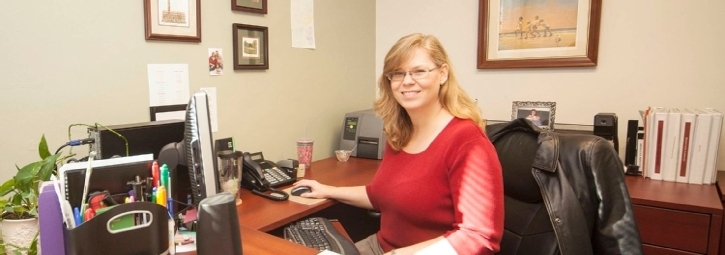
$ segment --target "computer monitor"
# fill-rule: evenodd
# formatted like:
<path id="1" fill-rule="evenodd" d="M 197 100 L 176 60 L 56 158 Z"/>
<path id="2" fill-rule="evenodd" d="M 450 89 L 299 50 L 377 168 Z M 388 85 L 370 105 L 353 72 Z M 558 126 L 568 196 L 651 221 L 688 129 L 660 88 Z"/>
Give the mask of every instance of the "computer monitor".
<path id="1" fill-rule="evenodd" d="M 201 200 L 207 197 L 218 193 L 220 189 L 217 179 L 216 157 L 214 153 L 209 112 L 208 99 L 205 92 L 201 91 L 195 93 L 190 99 L 186 109 L 184 138 L 181 142 L 168 144 L 162 148 L 158 159 L 159 165 L 165 164 L 171 169 L 175 169 L 179 166 L 185 166 L 187 170 L 191 186 L 191 191 L 192 205 L 197 206 Z M 171 190 L 172 194 L 177 193 L 176 190 Z M 181 168 L 176 170 L 177 174 Z"/>

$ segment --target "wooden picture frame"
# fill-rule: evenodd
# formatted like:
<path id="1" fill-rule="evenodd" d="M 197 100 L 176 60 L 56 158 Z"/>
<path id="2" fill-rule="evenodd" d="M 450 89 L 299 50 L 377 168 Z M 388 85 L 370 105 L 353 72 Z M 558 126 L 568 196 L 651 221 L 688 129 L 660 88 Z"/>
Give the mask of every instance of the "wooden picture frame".
<path id="1" fill-rule="evenodd" d="M 524 118 L 530 120 L 535 125 L 546 130 L 554 130 L 556 106 L 555 102 L 527 101 L 514 101 L 512 105 L 512 114 L 511 118 L 512 120 L 520 118 Z"/>
<path id="2" fill-rule="evenodd" d="M 200 0 L 188 0 L 181 2 L 189 4 L 188 6 L 169 0 L 144 0 L 145 36 L 146 40 L 160 40 L 171 41 L 194 42 L 201 42 L 201 21 Z"/>
<path id="3" fill-rule="evenodd" d="M 484 69 L 555 67 L 584 67 L 597 65 L 602 0 L 555 0 L 535 1 L 527 0 L 521 1 L 479 0 L 478 56 L 477 69 Z"/>
<path id="4" fill-rule="evenodd" d="M 238 11 L 254 13 L 263 14 L 267 14 L 267 0 L 231 0 L 231 9 L 234 11 Z"/>
<path id="5" fill-rule="evenodd" d="M 269 69 L 268 52 L 268 27 L 234 23 L 233 26 L 233 48 L 234 70 L 260 69 Z"/>
<path id="6" fill-rule="evenodd" d="M 185 121 L 185 114 L 187 106 L 186 104 L 181 104 L 177 105 L 152 106 L 149 108 L 150 116 L 150 121 L 158 121 L 162 120 L 173 119 L 178 116 L 184 116 L 180 119 Z"/>

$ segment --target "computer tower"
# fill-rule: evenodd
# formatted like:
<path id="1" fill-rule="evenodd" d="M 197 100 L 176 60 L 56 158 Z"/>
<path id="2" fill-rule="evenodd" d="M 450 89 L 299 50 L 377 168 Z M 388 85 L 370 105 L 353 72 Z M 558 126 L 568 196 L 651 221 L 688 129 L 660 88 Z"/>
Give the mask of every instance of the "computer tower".
<path id="1" fill-rule="evenodd" d="M 126 142 L 128 145 L 128 156 L 130 156 L 153 153 L 153 159 L 157 159 L 160 151 L 166 145 L 173 142 L 180 142 L 184 137 L 184 120 L 166 120 L 162 121 L 158 121 L 108 126 L 104 127 L 100 126 L 88 128 L 88 133 L 90 137 L 95 139 L 95 143 L 91 144 L 90 151 L 96 151 L 96 155 L 95 159 L 107 159 L 116 156 L 126 156 Z"/>

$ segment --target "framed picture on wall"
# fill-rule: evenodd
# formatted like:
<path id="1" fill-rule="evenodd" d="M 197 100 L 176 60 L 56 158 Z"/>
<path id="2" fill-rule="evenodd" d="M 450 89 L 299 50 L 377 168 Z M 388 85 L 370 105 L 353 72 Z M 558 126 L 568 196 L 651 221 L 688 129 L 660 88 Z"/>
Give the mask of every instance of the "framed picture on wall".
<path id="1" fill-rule="evenodd" d="M 232 10 L 237 11 L 250 12 L 252 13 L 267 14 L 267 0 L 231 0 Z"/>
<path id="2" fill-rule="evenodd" d="M 268 54 L 268 28 L 266 27 L 235 23 L 233 25 L 233 50 L 234 68 L 235 70 L 256 69 L 269 69 Z"/>
<path id="3" fill-rule="evenodd" d="M 146 40 L 163 40 L 172 41 L 201 42 L 201 23 L 200 0 L 144 0 L 145 34 Z"/>
<path id="4" fill-rule="evenodd" d="M 530 120 L 535 125 L 546 130 L 553 130 L 554 128 L 556 107 L 556 102 L 524 101 L 514 101 L 512 105 L 512 120 L 520 118 L 524 118 Z"/>
<path id="5" fill-rule="evenodd" d="M 493 0 L 479 0 L 478 54 L 477 69 L 511 68 L 550 67 L 570 67 L 597 66 L 597 61 L 601 11 L 602 0 L 525 0 L 515 1 Z"/>

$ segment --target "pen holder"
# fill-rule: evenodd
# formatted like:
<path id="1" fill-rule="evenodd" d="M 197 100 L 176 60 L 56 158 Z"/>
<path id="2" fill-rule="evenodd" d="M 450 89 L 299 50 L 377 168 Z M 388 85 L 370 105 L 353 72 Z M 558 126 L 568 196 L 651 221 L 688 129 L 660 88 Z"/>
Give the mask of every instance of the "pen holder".
<path id="1" fill-rule="evenodd" d="M 158 204 L 147 202 L 136 202 L 118 205 L 96 216 L 73 229 L 64 228 L 64 235 L 66 254 L 73 255 L 96 255 L 101 254 L 105 255 L 140 254 L 163 254 L 167 252 L 169 247 L 168 212 L 166 208 Z M 136 224 L 133 226 L 115 230 L 111 228 L 113 221 L 128 215 L 137 216 L 145 216 L 145 223 Z"/>

